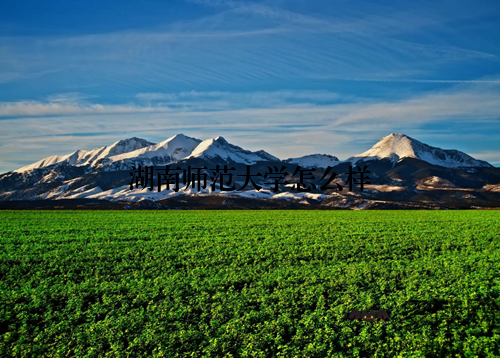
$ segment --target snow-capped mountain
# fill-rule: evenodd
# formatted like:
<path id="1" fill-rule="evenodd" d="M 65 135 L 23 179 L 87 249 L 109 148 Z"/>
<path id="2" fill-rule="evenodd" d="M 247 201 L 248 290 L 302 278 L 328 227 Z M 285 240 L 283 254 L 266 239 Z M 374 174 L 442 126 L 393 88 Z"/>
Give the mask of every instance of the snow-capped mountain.
<path id="1" fill-rule="evenodd" d="M 158 157 L 169 158 L 173 161 L 184 159 L 186 157 L 202 142 L 201 140 L 186 136 L 182 134 L 178 134 L 157 144 L 153 144 L 153 145 L 115 156 L 109 157 L 109 161 L 118 161 L 133 158 L 142 158 L 140 157 L 151 158 Z"/>
<path id="2" fill-rule="evenodd" d="M 313 155 L 308 155 L 296 158 L 290 158 L 283 161 L 287 163 L 299 165 L 302 167 L 311 168 L 309 167 L 322 168 L 326 168 L 330 165 L 332 167 L 340 163 L 339 159 L 335 156 L 330 155 L 326 154 L 311 154 Z"/>
<path id="3" fill-rule="evenodd" d="M 159 143 L 138 149 L 133 151 L 110 157 L 103 161 L 103 166 L 108 170 L 111 168 L 116 170 L 121 169 L 127 169 L 134 165 L 150 166 L 151 165 L 166 165 L 183 159 L 190 155 L 192 152 L 202 141 L 198 139 L 186 136 L 182 134 L 178 134 Z"/>
<path id="4" fill-rule="evenodd" d="M 395 163 L 404 158 L 416 158 L 431 164 L 449 168 L 474 167 L 493 167 L 492 165 L 484 161 L 476 159 L 458 150 L 447 150 L 430 146 L 403 134 L 393 133 L 384 137 L 370 149 L 358 155 L 349 158 L 345 160 L 354 163 L 362 159 L 365 161 L 380 159 L 389 159 Z"/>
<path id="5" fill-rule="evenodd" d="M 48 167 L 56 164 L 61 165 L 63 164 L 75 166 L 91 165 L 99 160 L 115 156 L 134 151 L 138 149 L 154 145 L 153 143 L 141 138 L 133 137 L 126 139 L 120 140 L 109 146 L 100 147 L 90 150 L 79 150 L 67 155 L 56 155 L 45 158 L 35 163 L 25 166 L 14 171 L 14 172 L 21 173 L 30 171 L 34 169 Z"/>
<path id="6" fill-rule="evenodd" d="M 368 151 L 343 161 L 334 156 L 326 154 L 315 154 L 281 160 L 262 150 L 253 152 L 229 143 L 221 136 L 203 141 L 179 133 L 157 144 L 135 137 L 119 141 L 109 146 L 88 150 L 80 150 L 67 155 L 53 156 L 11 172 L 0 175 L 0 203 L 23 200 L 95 200 L 103 202 L 151 201 L 173 206 L 191 203 L 193 208 L 208 202 L 216 208 L 215 202 L 230 202 L 234 199 L 262 201 L 248 205 L 259 208 L 271 206 L 291 208 L 295 205 L 312 205 L 364 209 L 368 207 L 426 207 L 435 200 L 437 204 L 433 208 L 451 205 L 457 207 L 488 206 L 500 206 L 500 193 L 495 189 L 500 183 L 500 169 L 457 150 L 445 150 L 427 145 L 405 135 L 394 133 L 383 138 Z M 233 178 L 237 191 L 223 192 L 210 186 L 198 193 L 194 188 L 186 188 L 177 192 L 171 189 L 156 190 L 152 191 L 142 187 L 130 189 L 132 166 L 153 166 L 158 169 L 174 162 L 183 168 L 192 165 L 210 166 L 227 163 L 243 171 L 245 165 L 255 165 L 254 172 L 265 173 L 271 167 L 286 166 L 288 184 L 276 192 L 270 191 L 271 183 L 263 176 L 254 176 L 255 183 L 263 188 L 259 190 L 241 178 Z M 313 178 L 309 178 L 309 183 L 318 183 L 324 175 L 327 167 L 332 167 L 337 177 L 336 182 L 347 188 L 349 165 L 361 160 L 369 162 L 369 180 L 364 193 L 331 190 L 321 191 L 317 185 L 312 192 L 300 192 L 294 188 L 297 179 L 293 172 L 297 165 L 306 168 L 316 168 Z M 290 203 L 274 203 L 283 200 Z M 155 189 L 159 179 L 155 177 L 156 182 Z M 414 203 L 408 206 L 406 202 Z"/>
<path id="7" fill-rule="evenodd" d="M 189 156 L 184 159 L 188 160 L 194 158 L 199 158 L 207 160 L 221 159 L 226 161 L 230 160 L 234 162 L 250 165 L 254 164 L 259 161 L 280 161 L 280 159 L 271 155 L 268 153 L 262 150 L 256 152 L 252 152 L 235 145 L 228 143 L 223 137 L 219 136 L 213 139 L 209 139 L 202 142 L 197 146 Z"/>

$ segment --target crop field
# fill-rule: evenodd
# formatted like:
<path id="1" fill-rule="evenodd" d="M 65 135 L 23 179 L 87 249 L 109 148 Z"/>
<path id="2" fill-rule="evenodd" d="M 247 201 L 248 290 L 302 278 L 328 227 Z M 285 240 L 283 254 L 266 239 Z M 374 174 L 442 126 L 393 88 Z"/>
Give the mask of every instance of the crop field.
<path id="1" fill-rule="evenodd" d="M 0 211 L 0 357 L 396 357 L 500 357 L 500 211 L 178 211 Z M 387 310 L 390 319 L 370 322 L 348 319 L 351 310 Z"/>

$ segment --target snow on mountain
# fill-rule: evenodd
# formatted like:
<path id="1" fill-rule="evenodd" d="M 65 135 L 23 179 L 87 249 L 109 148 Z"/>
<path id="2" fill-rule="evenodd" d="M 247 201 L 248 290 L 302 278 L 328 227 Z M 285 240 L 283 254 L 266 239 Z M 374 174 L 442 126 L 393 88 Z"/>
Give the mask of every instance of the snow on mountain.
<path id="1" fill-rule="evenodd" d="M 262 150 L 255 152 L 248 151 L 229 143 L 222 137 L 218 135 L 218 137 L 201 142 L 186 159 L 194 158 L 211 159 L 215 159 L 220 158 L 224 160 L 231 160 L 235 162 L 250 165 L 254 164 L 259 161 L 279 161 L 279 159 Z"/>
<path id="2" fill-rule="evenodd" d="M 79 150 L 67 155 L 56 155 L 45 158 L 35 163 L 25 166 L 14 171 L 14 172 L 21 173 L 35 169 L 47 167 L 56 164 L 60 165 L 64 164 L 77 166 L 80 165 L 89 165 L 101 159 L 115 156 L 153 145 L 153 143 L 141 138 L 134 137 L 118 141 L 109 146 L 100 147 L 90 150 Z"/>
<path id="3" fill-rule="evenodd" d="M 308 155 L 296 158 L 290 158 L 283 161 L 286 163 L 295 164 L 302 167 L 311 168 L 311 167 L 318 168 L 326 168 L 329 166 L 334 166 L 340 163 L 339 159 L 335 156 L 324 154 L 311 154 L 313 155 Z"/>
<path id="4" fill-rule="evenodd" d="M 126 160 L 132 158 L 136 159 L 143 158 L 164 158 L 167 162 L 180 160 L 190 155 L 195 148 L 202 142 L 201 140 L 186 136 L 182 134 L 178 134 L 157 144 L 155 144 L 122 154 L 115 156 L 109 157 L 109 160 L 113 162 Z"/>
<path id="5" fill-rule="evenodd" d="M 485 161 L 475 159 L 468 155 L 457 150 L 446 150 L 430 146 L 403 134 L 393 133 L 384 137 L 370 149 L 358 155 L 351 157 L 346 160 L 355 163 L 360 159 L 367 160 L 380 159 L 387 158 L 391 160 L 395 163 L 402 158 L 416 158 L 434 165 L 437 165 L 449 168 L 470 167 L 494 167 Z"/>
<path id="6" fill-rule="evenodd" d="M 64 193 L 64 188 L 59 188 L 45 195 L 46 198 L 57 199 L 94 199 L 114 201 L 119 201 L 123 200 L 133 202 L 146 199 L 156 201 L 171 198 L 177 196 L 199 196 L 214 195 L 260 199 L 279 199 L 298 200 L 309 199 L 321 201 L 327 198 L 328 195 L 313 193 L 301 193 L 285 192 L 275 193 L 267 189 L 263 189 L 259 191 L 255 190 L 222 192 L 218 190 L 213 191 L 210 186 L 199 191 L 190 187 L 186 190 L 182 189 L 177 192 L 170 190 L 154 191 L 144 190 L 141 188 L 135 188 L 131 191 L 128 185 L 126 185 L 104 191 L 97 187 L 76 192 L 68 193 Z"/>

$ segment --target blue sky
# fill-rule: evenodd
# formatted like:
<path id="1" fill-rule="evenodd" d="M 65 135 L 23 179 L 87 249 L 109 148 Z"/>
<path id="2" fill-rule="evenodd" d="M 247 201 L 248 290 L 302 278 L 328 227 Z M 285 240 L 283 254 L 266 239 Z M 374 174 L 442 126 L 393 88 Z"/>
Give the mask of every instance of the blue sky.
<path id="1" fill-rule="evenodd" d="M 5 1 L 0 3 L 0 174 L 54 154 L 66 154 L 78 149 L 90 149 L 133 136 L 158 142 L 180 132 L 203 140 L 221 135 L 230 142 L 251 150 L 263 149 L 281 158 L 328 152 L 342 159 L 363 152 L 390 132 L 403 133 L 434 146 L 460 150 L 498 166 L 500 159 L 500 1 L 317 1 L 313 0 L 235 1 L 216 0 L 162 1 L 93 1 Z"/>

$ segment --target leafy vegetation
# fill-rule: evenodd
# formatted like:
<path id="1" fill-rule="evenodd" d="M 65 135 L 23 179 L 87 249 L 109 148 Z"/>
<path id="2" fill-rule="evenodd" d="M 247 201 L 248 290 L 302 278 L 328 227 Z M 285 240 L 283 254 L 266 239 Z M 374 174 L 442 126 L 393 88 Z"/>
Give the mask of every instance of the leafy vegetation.
<path id="1" fill-rule="evenodd" d="M 500 212 L 496 211 L 2 211 L 0 217 L 0 357 L 368 357 L 500 357 Z M 389 312 L 389 320 L 369 322 L 348 319 L 349 312 L 354 310 L 383 309 Z"/>

